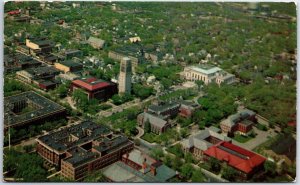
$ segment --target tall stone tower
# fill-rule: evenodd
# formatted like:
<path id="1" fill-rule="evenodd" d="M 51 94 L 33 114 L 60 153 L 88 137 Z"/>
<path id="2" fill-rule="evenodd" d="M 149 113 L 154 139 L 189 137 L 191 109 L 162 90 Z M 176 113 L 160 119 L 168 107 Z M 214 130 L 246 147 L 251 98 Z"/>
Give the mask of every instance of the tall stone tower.
<path id="1" fill-rule="evenodd" d="M 131 62 L 130 58 L 126 57 L 122 58 L 120 66 L 119 83 L 119 94 L 126 93 L 131 93 L 131 75 L 132 71 Z"/>

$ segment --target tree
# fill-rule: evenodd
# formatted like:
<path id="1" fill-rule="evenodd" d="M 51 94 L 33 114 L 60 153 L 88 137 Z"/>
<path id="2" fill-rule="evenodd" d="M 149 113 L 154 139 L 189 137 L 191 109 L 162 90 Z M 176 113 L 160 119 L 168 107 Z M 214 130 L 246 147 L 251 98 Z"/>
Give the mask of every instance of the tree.
<path id="1" fill-rule="evenodd" d="M 184 164 L 181 168 L 180 167 L 181 171 L 182 177 L 183 175 L 186 179 L 190 179 L 192 175 L 194 170 L 193 166 L 189 163 Z"/>
<path id="2" fill-rule="evenodd" d="M 179 170 L 181 167 L 183 163 L 182 164 L 181 158 L 180 158 L 176 156 L 172 163 L 172 168 L 176 169 L 174 170 Z"/>
<path id="3" fill-rule="evenodd" d="M 155 158 L 155 159 L 159 159 L 164 156 L 163 150 L 160 148 L 154 148 L 151 153 L 151 156 Z"/>
<path id="4" fill-rule="evenodd" d="M 92 173 L 85 177 L 83 181 L 86 182 L 105 182 L 105 177 L 101 171 L 96 171 Z"/>
<path id="5" fill-rule="evenodd" d="M 274 162 L 267 160 L 266 161 L 264 164 L 264 168 L 266 172 L 267 171 L 269 174 L 274 175 L 276 174 L 276 164 Z"/>
<path id="6" fill-rule="evenodd" d="M 222 173 L 222 177 L 230 181 L 234 181 L 234 180 L 238 173 L 235 169 L 229 166 L 225 166 L 223 169 Z"/>
<path id="7" fill-rule="evenodd" d="M 151 126 L 149 120 L 146 120 L 144 124 L 144 132 L 146 133 L 150 133 L 151 131 Z"/>
<path id="8" fill-rule="evenodd" d="M 196 80 L 195 83 L 197 84 L 199 91 L 201 88 L 204 84 L 204 82 L 199 80 Z"/>
<path id="9" fill-rule="evenodd" d="M 59 98 L 63 98 L 67 96 L 68 92 L 69 89 L 68 84 L 61 84 L 57 89 L 57 93 L 59 97 Z"/>
<path id="10" fill-rule="evenodd" d="M 189 152 L 185 153 L 185 154 L 184 158 L 186 163 L 193 163 L 194 161 L 193 155 Z"/>
<path id="11" fill-rule="evenodd" d="M 218 160 L 212 157 L 208 160 L 209 166 L 210 164 L 210 169 L 215 172 L 219 172 L 221 168 L 221 166 Z"/>
<path id="12" fill-rule="evenodd" d="M 191 178 L 192 182 L 204 182 L 205 180 L 205 178 L 203 174 L 200 169 L 196 169 L 198 170 L 194 170 Z"/>

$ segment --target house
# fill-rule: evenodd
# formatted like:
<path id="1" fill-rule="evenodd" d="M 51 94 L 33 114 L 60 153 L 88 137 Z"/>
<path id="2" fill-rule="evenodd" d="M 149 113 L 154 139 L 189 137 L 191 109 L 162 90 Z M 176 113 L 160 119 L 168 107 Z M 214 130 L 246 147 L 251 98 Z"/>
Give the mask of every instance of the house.
<path id="1" fill-rule="evenodd" d="M 93 48 L 98 49 L 103 49 L 105 45 L 105 41 L 101 39 L 93 37 L 89 37 L 88 41 L 87 41 Z"/>
<path id="2" fill-rule="evenodd" d="M 188 66 L 184 68 L 183 75 L 186 80 L 191 81 L 195 81 L 200 80 L 198 81 L 203 81 L 206 85 L 213 82 L 217 83 L 219 85 L 223 84 L 221 83 L 231 84 L 235 82 L 235 76 L 222 70 L 221 68 L 206 64 L 200 64 L 198 65 Z"/>
<path id="3" fill-rule="evenodd" d="M 253 130 L 252 127 L 257 121 L 256 116 L 256 114 L 252 111 L 248 109 L 244 109 L 233 115 L 231 115 L 226 119 L 221 121 L 220 126 L 222 130 L 223 133 L 227 135 L 233 135 L 236 133 L 242 135 L 247 135 L 251 134 Z"/>
<path id="4" fill-rule="evenodd" d="M 231 140 L 230 138 L 219 133 L 219 129 L 215 127 L 210 127 L 200 131 L 196 134 L 191 136 L 188 138 L 181 141 L 181 145 L 185 153 L 192 153 L 192 154 L 196 159 L 201 160 L 203 159 L 203 152 L 205 151 L 212 146 L 219 143 L 223 141 L 226 141 L 231 142 Z"/>
<path id="5" fill-rule="evenodd" d="M 81 50 L 69 49 L 71 50 L 66 50 L 64 53 L 64 54 L 67 60 L 68 59 L 69 59 L 73 57 L 79 57 L 83 56 L 83 52 Z"/>
<path id="6" fill-rule="evenodd" d="M 103 125 L 100 125 L 90 121 L 83 121 L 80 123 L 75 125 L 69 126 L 54 132 L 48 133 L 36 139 L 37 143 L 36 151 L 39 155 L 50 163 L 58 167 L 60 167 L 62 176 L 72 180 L 78 181 L 84 179 L 89 174 L 120 160 L 123 154 L 129 153 L 134 148 L 134 143 L 124 136 L 115 134 L 107 127 Z"/>
<path id="7" fill-rule="evenodd" d="M 118 93 L 117 86 L 117 84 L 92 77 L 87 77 L 89 78 L 83 78 L 72 81 L 71 85 L 70 90 L 73 91 L 76 89 L 80 89 L 84 91 L 87 95 L 88 99 L 97 98 L 95 99 L 102 100 L 106 100 L 112 97 L 113 95 Z"/>
<path id="8" fill-rule="evenodd" d="M 57 85 L 57 83 L 53 80 L 37 80 L 39 88 L 45 91 L 47 91 L 51 89 L 55 89 Z"/>
<path id="9" fill-rule="evenodd" d="M 249 179 L 253 174 L 257 173 L 261 170 L 263 169 L 264 161 L 265 163 L 266 159 L 260 155 L 240 147 L 226 141 L 223 141 L 213 146 L 212 146 L 203 152 L 205 161 L 207 161 L 211 158 L 214 158 L 220 161 L 221 164 L 225 163 L 226 164 L 231 167 L 237 170 L 240 178 L 243 179 Z"/>
<path id="10" fill-rule="evenodd" d="M 64 72 L 65 73 L 70 72 L 74 72 L 81 71 L 83 69 L 83 65 L 79 63 L 75 62 L 71 60 L 67 60 L 65 61 L 57 62 L 54 64 L 55 68 L 59 70 Z"/>

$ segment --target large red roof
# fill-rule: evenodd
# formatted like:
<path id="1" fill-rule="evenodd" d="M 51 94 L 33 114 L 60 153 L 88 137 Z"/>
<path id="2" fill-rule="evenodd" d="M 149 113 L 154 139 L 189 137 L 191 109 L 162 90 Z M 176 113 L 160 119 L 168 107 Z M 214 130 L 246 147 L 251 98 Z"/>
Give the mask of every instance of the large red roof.
<path id="1" fill-rule="evenodd" d="M 92 91 L 99 89 L 101 89 L 105 87 L 110 86 L 110 83 L 103 81 L 97 81 L 97 79 L 93 77 L 86 79 L 78 79 L 73 81 L 72 83 L 83 88 L 87 90 Z"/>
<path id="2" fill-rule="evenodd" d="M 216 158 L 220 161 L 225 161 L 229 164 L 228 165 L 246 173 L 250 173 L 255 167 L 261 165 L 267 159 L 253 152 L 247 150 L 228 142 L 224 141 L 223 141 L 211 147 L 205 151 L 204 152 L 205 155 Z"/>

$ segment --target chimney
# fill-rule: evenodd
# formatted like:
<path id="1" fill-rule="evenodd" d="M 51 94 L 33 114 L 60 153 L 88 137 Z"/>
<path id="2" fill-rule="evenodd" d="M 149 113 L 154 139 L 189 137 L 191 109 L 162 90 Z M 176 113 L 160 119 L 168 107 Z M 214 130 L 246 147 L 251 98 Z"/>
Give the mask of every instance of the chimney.
<path id="1" fill-rule="evenodd" d="M 147 163 L 144 161 L 142 165 L 143 174 L 144 172 L 145 174 L 145 171 L 147 167 Z"/>
<path id="2" fill-rule="evenodd" d="M 151 167 L 151 173 L 154 177 L 156 174 L 156 167 L 152 166 Z"/>

